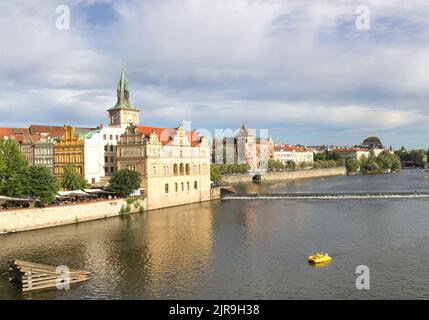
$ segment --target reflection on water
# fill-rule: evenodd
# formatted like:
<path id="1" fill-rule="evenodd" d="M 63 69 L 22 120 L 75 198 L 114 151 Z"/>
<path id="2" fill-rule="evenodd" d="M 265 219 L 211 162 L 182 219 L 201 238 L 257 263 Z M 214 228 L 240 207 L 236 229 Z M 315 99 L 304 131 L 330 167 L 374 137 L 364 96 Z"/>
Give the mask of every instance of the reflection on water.
<path id="1" fill-rule="evenodd" d="M 210 202 L 144 213 L 121 218 L 116 218 L 36 231 L 0 236 L 0 299 L 188 299 L 192 298 L 215 299 L 255 299 L 259 298 L 286 299 L 316 299 L 429 298 L 429 266 L 426 256 L 429 246 L 429 216 L 427 212 L 429 199 L 415 199 L 305 200 L 274 200 L 265 199 L 250 201 L 242 200 Z M 422 170 L 411 170 L 392 175 L 341 177 L 307 180 L 286 183 L 280 182 L 236 186 L 239 192 L 279 193 L 298 192 L 344 192 L 429 191 L 429 185 Z M 92 279 L 65 292 L 54 290 L 23 295 L 7 281 L 7 260 L 13 257 L 54 265 L 64 264 L 72 268 L 92 271 Z M 369 266 L 371 271 L 371 289 L 367 291 L 355 290 L 356 267 L 363 264 Z M 315 267 L 307 262 L 308 255 L 320 250 L 329 252 L 332 262 L 322 267 Z"/>

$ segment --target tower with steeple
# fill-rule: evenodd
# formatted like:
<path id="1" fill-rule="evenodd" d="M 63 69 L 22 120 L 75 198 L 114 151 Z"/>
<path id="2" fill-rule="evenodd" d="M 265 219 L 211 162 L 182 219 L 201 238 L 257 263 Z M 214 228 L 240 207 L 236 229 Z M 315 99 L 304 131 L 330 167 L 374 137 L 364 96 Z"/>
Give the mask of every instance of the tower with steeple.
<path id="1" fill-rule="evenodd" d="M 128 84 L 128 80 L 125 74 L 124 68 L 122 67 L 120 79 L 117 86 L 117 101 L 116 105 L 108 110 L 109 116 L 109 127 L 114 128 L 121 128 L 125 129 L 127 127 L 131 124 L 138 125 L 139 123 L 139 110 L 130 103 L 129 94 Z"/>

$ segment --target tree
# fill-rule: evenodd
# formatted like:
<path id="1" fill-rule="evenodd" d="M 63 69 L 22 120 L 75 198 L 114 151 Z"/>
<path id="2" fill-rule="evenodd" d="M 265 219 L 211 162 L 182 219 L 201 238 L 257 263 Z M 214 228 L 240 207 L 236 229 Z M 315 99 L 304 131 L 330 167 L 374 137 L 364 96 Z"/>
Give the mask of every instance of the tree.
<path id="1" fill-rule="evenodd" d="M 211 181 L 216 182 L 214 183 L 219 183 L 221 180 L 221 176 L 220 165 L 216 164 L 211 164 L 210 168 L 211 170 Z"/>
<path id="2" fill-rule="evenodd" d="M 280 161 L 279 160 L 269 159 L 268 162 L 268 171 L 273 172 L 279 171 L 283 171 L 285 169 L 285 165 Z"/>
<path id="3" fill-rule="evenodd" d="M 27 184 L 27 196 L 35 198 L 43 205 L 49 204 L 53 202 L 55 198 L 55 196 L 59 189 L 59 186 L 56 179 L 52 174 L 50 170 L 46 167 L 38 166 L 30 166 L 27 170 L 26 178 Z"/>
<path id="4" fill-rule="evenodd" d="M 135 171 L 123 169 L 116 172 L 114 176 L 110 179 L 109 190 L 124 197 L 128 197 L 136 190 L 140 188 L 141 181 L 141 177 L 139 173 Z"/>
<path id="5" fill-rule="evenodd" d="M 286 163 L 286 168 L 289 170 L 296 170 L 296 163 L 294 161 L 290 160 L 289 159 Z"/>
<path id="6" fill-rule="evenodd" d="M 65 190 L 71 191 L 74 190 L 78 190 L 86 188 L 88 184 L 84 177 L 76 172 L 76 167 L 72 164 L 67 164 L 64 168 L 64 173 L 62 174 L 61 181 L 61 187 Z"/>
<path id="7" fill-rule="evenodd" d="M 0 139 L 0 194 L 3 195 L 13 197 L 22 197 L 25 193 L 25 183 L 24 174 L 28 165 L 17 144 L 13 139 Z"/>
<path id="8" fill-rule="evenodd" d="M 347 160 L 346 160 L 345 164 L 348 173 L 354 173 L 358 172 L 359 168 L 360 168 L 360 164 L 359 160 L 355 159 L 349 159 Z"/>

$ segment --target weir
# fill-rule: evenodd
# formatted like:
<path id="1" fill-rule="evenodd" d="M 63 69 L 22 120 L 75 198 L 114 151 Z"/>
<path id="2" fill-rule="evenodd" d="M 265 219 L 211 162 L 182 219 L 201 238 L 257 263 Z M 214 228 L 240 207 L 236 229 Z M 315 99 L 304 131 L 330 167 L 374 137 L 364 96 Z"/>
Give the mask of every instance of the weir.
<path id="1" fill-rule="evenodd" d="M 222 196 L 222 200 L 303 200 L 318 199 L 325 200 L 348 199 L 404 199 L 425 198 L 429 198 L 429 192 L 419 191 L 415 191 L 411 192 L 362 192 L 340 193 L 288 193 L 266 194 L 255 193 L 226 195 Z"/>

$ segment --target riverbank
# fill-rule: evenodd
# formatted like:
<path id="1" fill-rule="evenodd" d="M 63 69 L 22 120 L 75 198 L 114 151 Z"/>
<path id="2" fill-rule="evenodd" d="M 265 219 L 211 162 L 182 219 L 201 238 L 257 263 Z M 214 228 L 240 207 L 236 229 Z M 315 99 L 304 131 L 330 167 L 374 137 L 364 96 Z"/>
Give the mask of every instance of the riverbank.
<path id="1" fill-rule="evenodd" d="M 109 218 L 132 213 L 143 212 L 147 207 L 144 199 L 130 198 L 132 199 L 125 199 L 109 200 L 93 202 L 87 202 L 69 205 L 40 208 L 16 209 L 0 211 L 0 234 L 12 233 L 17 232 L 33 230 L 51 227 L 78 223 L 88 221 Z"/>
<path id="2" fill-rule="evenodd" d="M 267 173 L 260 175 L 259 181 L 265 181 L 288 180 L 293 180 L 311 178 L 319 178 L 333 176 L 337 176 L 346 175 L 347 171 L 345 167 L 337 167 L 335 168 L 312 169 L 304 170 L 291 171 L 279 172 L 273 172 Z M 254 173 L 248 173 L 244 174 L 222 175 L 221 178 L 221 183 L 226 184 L 235 184 L 252 182 L 256 174 Z"/>
<path id="3" fill-rule="evenodd" d="M 0 234 L 4 234 L 41 229 L 46 228 L 79 223 L 137 213 L 141 213 L 148 210 L 147 198 L 132 197 L 127 199 L 115 199 L 92 201 L 65 205 L 53 206 L 42 208 L 25 208 L 4 210 L 0 210 Z M 211 200 L 216 200 L 220 199 L 220 188 L 211 188 Z"/>

